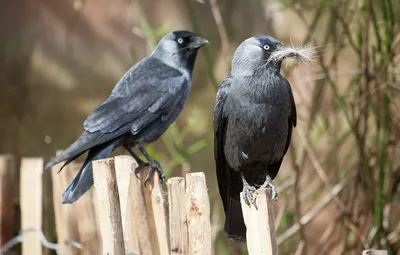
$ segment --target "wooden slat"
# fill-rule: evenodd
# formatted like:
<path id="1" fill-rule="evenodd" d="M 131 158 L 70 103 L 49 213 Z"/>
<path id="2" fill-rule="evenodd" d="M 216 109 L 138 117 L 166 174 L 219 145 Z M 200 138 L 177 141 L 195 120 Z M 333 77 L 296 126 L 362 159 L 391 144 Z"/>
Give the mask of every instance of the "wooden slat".
<path id="1" fill-rule="evenodd" d="M 114 158 L 109 159 L 93 161 L 93 169 L 94 183 L 98 207 L 101 235 L 103 247 L 103 254 L 112 255 L 120 255 L 125 253 L 122 223 L 121 217 L 119 196 L 115 171 Z"/>
<path id="2" fill-rule="evenodd" d="M 33 227 L 41 230 L 42 226 L 42 183 L 43 163 L 43 159 L 39 158 L 23 158 L 21 164 L 20 189 L 21 223 L 22 229 L 30 228 Z M 27 232 L 23 234 L 22 253 L 24 255 L 29 255 L 33 254 L 38 255 L 42 254 L 42 245 L 39 236 L 36 232 Z"/>
<path id="3" fill-rule="evenodd" d="M 154 254 L 160 254 L 159 245 L 156 226 L 155 219 L 152 206 L 151 191 L 150 187 L 152 182 L 151 180 L 148 182 L 146 188 L 144 185 L 144 181 L 148 173 L 147 169 L 143 169 L 140 174 L 141 182 L 141 186 L 144 197 L 148 224 L 150 235 L 150 241 L 152 248 L 153 255 Z"/>
<path id="4" fill-rule="evenodd" d="M 168 233 L 168 225 L 167 214 L 165 206 L 165 200 L 163 195 L 158 173 L 155 173 L 152 178 L 151 182 L 148 184 L 151 191 L 151 202 L 153 213 L 156 231 L 158 241 L 159 255 L 169 255 L 170 253 Z"/>
<path id="5" fill-rule="evenodd" d="M 196 173 L 190 173 L 186 175 L 186 211 L 188 222 L 189 244 L 189 254 L 194 255 L 211 255 L 212 253 L 211 235 L 210 212 L 210 205 L 204 173 L 200 172 Z"/>
<path id="6" fill-rule="evenodd" d="M 150 239 L 151 234 L 149 229 L 148 218 L 146 211 L 145 200 L 142 188 L 141 187 L 141 181 L 135 177 L 132 177 L 131 180 L 129 190 L 132 202 L 132 213 L 135 220 L 133 221 L 139 246 L 139 254 L 146 254 L 150 255 L 154 254 Z M 131 169 L 135 169 L 137 165 L 135 161 L 132 165 Z"/>
<path id="7" fill-rule="evenodd" d="M 15 224 L 15 219 L 16 211 L 14 206 L 18 196 L 18 187 L 17 176 L 18 172 L 16 171 L 15 158 L 11 155 L 0 155 L 0 247 L 14 236 L 17 230 Z"/>
<path id="8" fill-rule="evenodd" d="M 134 168 L 131 167 L 136 167 L 136 163 L 132 157 L 128 156 L 116 156 L 115 159 L 115 164 L 117 180 L 119 193 L 120 197 L 121 213 L 122 223 L 125 241 L 125 249 L 127 253 L 134 251 L 139 251 L 139 246 L 133 222 L 137 219 L 133 219 L 132 208 L 132 198 L 129 189 L 132 178 L 136 178 L 133 174 Z"/>
<path id="9" fill-rule="evenodd" d="M 186 213 L 185 202 L 185 182 L 184 178 L 180 177 L 174 177 L 167 180 L 168 192 L 169 216 L 170 245 L 170 253 L 173 255 L 184 255 L 188 254 L 188 230 Z"/>
<path id="10" fill-rule="evenodd" d="M 70 245 L 65 241 L 70 240 L 78 241 L 78 235 L 76 217 L 76 209 L 75 204 L 71 204 L 65 205 L 62 204 L 62 194 L 72 180 L 73 176 L 72 171 L 73 166 L 72 163 L 66 167 L 59 173 L 58 173 L 60 169 L 64 162 L 61 162 L 51 168 L 52 181 L 53 191 L 53 201 L 56 225 L 57 239 L 61 252 L 67 254 L 79 254 L 80 252 L 78 249 Z M 57 151 L 57 155 L 61 153 L 61 151 Z M 75 165 L 75 168 L 80 167 Z"/>
<path id="11" fill-rule="evenodd" d="M 253 206 L 250 207 L 243 201 L 241 193 L 241 202 L 244 220 L 246 225 L 247 230 L 246 234 L 248 253 L 251 255 L 277 255 L 277 246 L 275 228 L 275 222 L 273 202 L 275 202 L 271 200 L 271 192 L 265 189 L 263 190 L 258 190 L 257 193 L 256 201 L 258 209 Z"/>
<path id="12" fill-rule="evenodd" d="M 98 220 L 96 212 L 96 199 L 95 195 L 94 188 L 90 188 L 82 197 L 72 204 L 75 210 L 74 215 L 76 218 L 76 226 L 79 238 L 80 239 L 72 239 L 79 241 L 82 246 L 81 250 L 75 248 L 74 250 L 79 252 L 77 254 L 85 255 L 98 254 L 102 254 L 102 249 L 100 235 L 100 229 Z M 68 171 L 72 182 L 72 177 L 75 177 L 78 173 L 82 165 L 82 164 L 72 162 L 66 171 Z M 69 205 L 62 205 L 63 208 L 71 206 Z"/>

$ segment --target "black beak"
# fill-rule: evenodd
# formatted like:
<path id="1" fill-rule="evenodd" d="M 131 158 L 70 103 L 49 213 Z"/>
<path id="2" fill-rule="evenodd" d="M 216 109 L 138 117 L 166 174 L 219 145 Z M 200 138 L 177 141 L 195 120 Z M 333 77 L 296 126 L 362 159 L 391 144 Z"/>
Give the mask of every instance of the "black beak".
<path id="1" fill-rule="evenodd" d="M 204 38 L 197 36 L 193 36 L 191 37 L 191 41 L 188 45 L 188 47 L 192 49 L 196 49 L 201 47 L 207 44 L 209 44 L 208 40 Z"/>

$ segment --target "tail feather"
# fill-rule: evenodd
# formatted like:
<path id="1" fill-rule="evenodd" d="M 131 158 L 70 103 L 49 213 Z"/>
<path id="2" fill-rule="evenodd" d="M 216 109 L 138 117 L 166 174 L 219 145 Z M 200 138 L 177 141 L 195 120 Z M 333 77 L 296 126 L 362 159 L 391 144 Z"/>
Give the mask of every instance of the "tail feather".
<path id="1" fill-rule="evenodd" d="M 97 132 L 95 133 L 91 133 L 84 131 L 78 139 L 65 150 L 60 154 L 55 157 L 48 162 L 45 167 L 46 169 L 59 163 L 63 161 L 67 161 L 62 168 L 69 163 L 74 159 L 75 159 L 91 148 L 103 142 L 99 138 L 101 137 L 101 133 Z"/>
<path id="2" fill-rule="evenodd" d="M 84 153 L 86 152 L 81 152 L 83 153 L 80 153 L 75 156 L 70 158 L 64 162 L 64 163 L 58 172 L 58 173 L 62 171 L 65 166 L 66 166 L 73 161 L 79 157 Z"/>
<path id="3" fill-rule="evenodd" d="M 239 173 L 232 169 L 229 169 L 226 171 L 227 175 L 228 189 L 226 194 L 228 199 L 224 199 L 224 206 L 226 218 L 224 228 L 225 233 L 228 237 L 230 239 L 235 242 L 246 242 L 246 227 L 244 222 L 240 200 L 240 193 L 242 189 L 242 182 L 241 177 Z"/>
<path id="4" fill-rule="evenodd" d="M 228 209 L 226 213 L 226 218 L 224 227 L 224 231 L 228 238 L 235 242 L 246 242 L 246 227 L 245 225 L 241 207 L 240 199 L 236 197 L 230 197 L 229 200 L 229 204 Z"/>
<path id="5" fill-rule="evenodd" d="M 62 204 L 70 204 L 79 199 L 82 195 L 88 191 L 93 184 L 93 176 L 92 161 L 105 158 L 109 156 L 112 152 L 118 145 L 118 141 L 114 140 L 104 144 L 94 147 L 90 149 L 87 157 L 84 163 L 79 172 L 72 182 L 63 193 Z"/>

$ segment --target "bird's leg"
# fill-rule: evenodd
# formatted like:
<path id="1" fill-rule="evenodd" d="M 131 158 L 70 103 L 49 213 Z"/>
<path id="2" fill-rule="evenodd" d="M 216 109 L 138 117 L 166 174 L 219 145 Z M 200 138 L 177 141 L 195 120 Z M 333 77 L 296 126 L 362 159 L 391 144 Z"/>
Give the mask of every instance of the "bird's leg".
<path id="1" fill-rule="evenodd" d="M 135 160 L 138 164 L 139 165 L 140 165 L 147 164 L 139 158 L 139 157 L 128 145 L 124 145 L 124 147 Z"/>
<path id="2" fill-rule="evenodd" d="M 272 192 L 272 198 L 273 200 L 277 200 L 278 196 L 278 193 L 275 187 L 272 183 L 272 180 L 270 176 L 268 174 L 265 181 L 260 187 L 260 189 L 266 189 L 267 187 L 271 188 Z"/>
<path id="3" fill-rule="evenodd" d="M 145 184 L 144 182 L 145 188 L 148 181 L 149 181 L 154 171 L 157 171 L 159 175 L 160 183 L 164 182 L 165 176 L 164 172 L 159 163 L 151 158 L 144 148 L 145 147 L 140 146 L 139 149 L 141 151 L 148 161 L 147 163 L 148 169 L 148 173 L 145 179 Z M 140 172 L 140 169 L 139 170 Z M 136 170 L 135 171 L 136 173 Z"/>
<path id="4" fill-rule="evenodd" d="M 256 202 L 256 194 L 253 193 L 256 193 L 256 188 L 250 185 L 245 179 L 243 174 L 241 174 L 243 185 L 242 196 L 245 203 L 246 203 L 250 208 L 251 204 L 258 210 Z"/>
<path id="5" fill-rule="evenodd" d="M 132 148 L 127 145 L 124 145 L 125 148 L 129 153 L 135 160 L 138 164 L 138 166 L 135 170 L 135 174 L 138 179 L 140 179 L 140 176 L 138 175 L 142 169 L 149 166 L 149 163 L 147 162 L 145 162 L 139 158 L 139 157 L 132 149 Z"/>

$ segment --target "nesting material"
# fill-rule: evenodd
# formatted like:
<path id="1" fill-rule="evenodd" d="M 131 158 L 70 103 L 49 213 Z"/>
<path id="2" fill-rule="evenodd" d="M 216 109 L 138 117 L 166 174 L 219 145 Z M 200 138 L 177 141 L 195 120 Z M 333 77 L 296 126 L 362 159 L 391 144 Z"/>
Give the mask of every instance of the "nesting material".
<path id="1" fill-rule="evenodd" d="M 293 58 L 297 59 L 298 62 L 305 64 L 312 62 L 313 62 L 313 48 L 310 46 L 302 46 L 294 48 L 284 46 L 276 49 L 271 55 L 268 60 L 268 62 L 277 62 L 281 61 L 285 58 Z"/>

